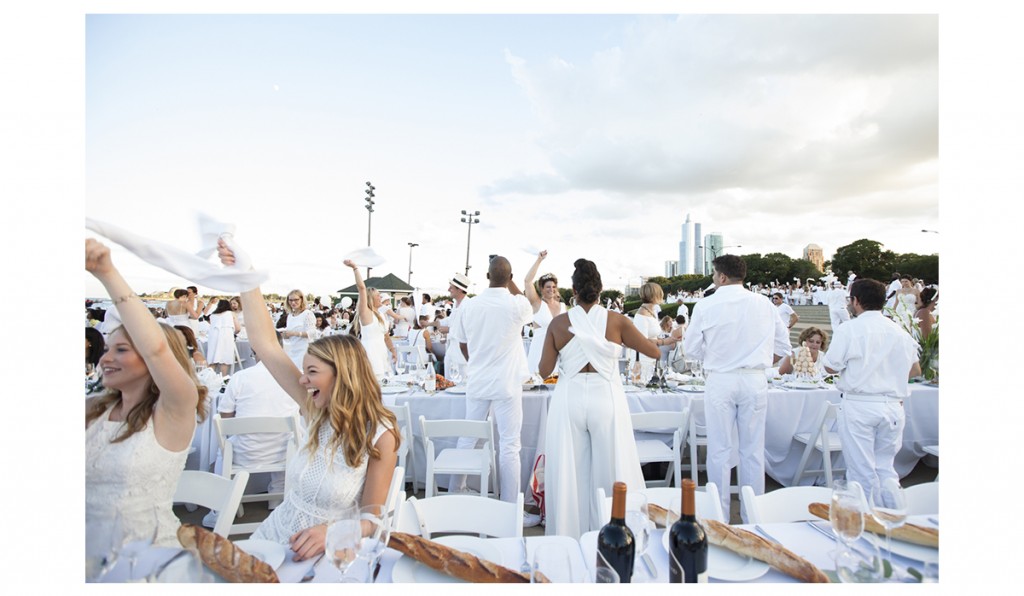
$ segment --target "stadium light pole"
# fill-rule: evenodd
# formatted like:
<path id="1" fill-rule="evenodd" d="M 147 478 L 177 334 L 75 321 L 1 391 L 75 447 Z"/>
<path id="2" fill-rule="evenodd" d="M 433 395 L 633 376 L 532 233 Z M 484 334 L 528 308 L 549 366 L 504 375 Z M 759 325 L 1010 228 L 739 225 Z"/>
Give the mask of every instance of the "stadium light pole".
<path id="1" fill-rule="evenodd" d="M 368 221 L 367 244 L 368 247 L 372 246 L 371 239 L 373 207 L 375 203 L 373 199 L 375 198 L 374 192 L 375 188 L 369 180 L 365 183 L 368 188 L 365 190 L 366 196 L 364 199 L 366 203 L 365 207 L 368 212 Z M 368 280 L 370 276 L 371 267 L 368 266 L 366 276 Z"/>
<path id="2" fill-rule="evenodd" d="M 467 236 L 467 250 L 465 272 L 467 276 L 470 268 L 469 258 L 470 260 L 470 252 L 471 230 L 473 224 L 479 224 L 480 220 L 475 217 L 480 215 L 479 210 L 471 213 L 463 209 L 460 213 L 464 216 L 460 219 L 462 223 L 466 223 L 468 227 Z"/>
<path id="3" fill-rule="evenodd" d="M 408 243 L 409 249 L 409 258 L 408 271 L 407 284 L 411 286 L 411 277 L 412 271 L 411 267 L 412 259 L 412 249 L 420 244 L 410 242 Z"/>

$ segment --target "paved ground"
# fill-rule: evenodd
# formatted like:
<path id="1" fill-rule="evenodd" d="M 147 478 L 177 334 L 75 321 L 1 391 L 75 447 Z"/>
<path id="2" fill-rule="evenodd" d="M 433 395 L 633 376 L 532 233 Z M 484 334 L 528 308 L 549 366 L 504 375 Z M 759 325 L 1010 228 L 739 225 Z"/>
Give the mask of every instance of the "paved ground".
<path id="1" fill-rule="evenodd" d="M 903 487 L 934 481 L 938 473 L 938 468 L 929 467 L 923 459 L 909 475 L 901 480 Z M 269 513 L 265 503 L 252 503 L 245 505 L 245 515 L 237 520 L 239 523 L 248 522 L 259 522 L 266 518 Z M 175 512 L 183 522 L 199 524 L 207 509 L 200 507 L 193 512 L 188 512 L 185 507 L 179 505 L 174 508 Z M 730 516 L 730 523 L 741 523 L 739 512 L 739 495 L 733 495 Z M 544 535 L 544 526 L 536 526 L 531 528 L 524 528 L 524 535 L 529 536 Z M 771 478 L 766 476 L 766 491 L 770 492 L 782 486 Z M 245 534 L 232 536 L 233 541 L 249 537 Z M 707 480 L 702 472 L 698 478 L 700 486 Z M 416 494 L 417 498 L 424 498 L 423 490 L 418 490 Z"/>

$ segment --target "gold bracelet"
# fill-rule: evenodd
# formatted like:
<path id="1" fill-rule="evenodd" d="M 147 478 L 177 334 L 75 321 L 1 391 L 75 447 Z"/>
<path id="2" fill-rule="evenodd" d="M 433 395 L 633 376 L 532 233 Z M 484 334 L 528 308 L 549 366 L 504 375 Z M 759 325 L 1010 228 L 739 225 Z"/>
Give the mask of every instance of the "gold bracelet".
<path id="1" fill-rule="evenodd" d="M 119 297 L 113 301 L 114 306 L 115 305 L 126 302 L 132 298 L 137 298 L 137 296 L 133 294 L 124 295 Z"/>

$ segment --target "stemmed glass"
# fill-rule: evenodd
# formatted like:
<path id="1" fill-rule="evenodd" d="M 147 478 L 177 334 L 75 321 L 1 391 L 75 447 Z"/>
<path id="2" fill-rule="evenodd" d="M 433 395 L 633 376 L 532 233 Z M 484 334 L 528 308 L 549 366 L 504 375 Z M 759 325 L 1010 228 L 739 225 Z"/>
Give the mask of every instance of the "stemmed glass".
<path id="1" fill-rule="evenodd" d="M 452 365 L 449 370 L 446 371 L 449 380 L 456 385 L 459 384 L 462 378 L 461 365 Z"/>
<path id="2" fill-rule="evenodd" d="M 356 560 L 362 540 L 362 528 L 358 510 L 354 507 L 345 510 L 340 517 L 328 526 L 325 541 L 325 550 L 329 561 L 341 572 L 343 581 L 348 570 Z"/>
<path id="3" fill-rule="evenodd" d="M 152 524 L 152 529 L 145 536 L 140 539 L 135 540 L 125 539 L 121 550 L 129 550 L 129 579 L 135 579 L 135 570 L 140 553 L 147 548 L 154 544 L 157 539 L 159 531 L 159 506 L 154 506 L 149 513 L 149 517 Z"/>
<path id="4" fill-rule="evenodd" d="M 626 524 L 634 536 L 635 552 L 634 572 L 631 582 L 646 582 L 646 576 L 650 574 L 643 559 L 646 555 L 654 525 L 649 516 L 648 501 L 646 495 L 637 493 L 628 493 L 626 501 Z M 637 574 L 636 570 L 641 568 L 645 570 L 643 574 Z"/>
<path id="5" fill-rule="evenodd" d="M 406 372 L 406 363 L 403 357 L 401 357 L 395 362 L 394 366 L 396 374 L 400 376 Z"/>
<path id="6" fill-rule="evenodd" d="M 862 486 L 857 481 L 835 480 L 833 484 L 829 513 L 829 517 L 833 532 L 836 536 L 837 540 L 849 548 L 852 543 L 859 539 L 864 530 L 864 496 Z"/>
<path id="7" fill-rule="evenodd" d="M 378 505 L 371 505 L 358 508 L 347 509 L 338 520 L 329 525 L 325 542 L 325 549 L 330 561 L 341 573 L 340 582 L 372 582 L 372 575 L 369 570 L 377 561 L 386 548 L 390 533 L 390 526 L 382 506 Z M 359 567 L 365 570 L 365 574 L 361 576 L 349 573 L 357 559 L 361 563 Z"/>
<path id="8" fill-rule="evenodd" d="M 367 505 L 359 508 L 359 517 L 361 525 L 362 540 L 359 551 L 358 557 L 366 561 L 367 575 L 362 579 L 366 583 L 371 583 L 373 579 L 370 570 L 379 560 L 387 546 L 392 528 L 386 511 L 383 505 Z"/>
<path id="9" fill-rule="evenodd" d="M 885 528 L 886 536 L 886 543 L 887 559 L 892 566 L 891 533 L 893 529 L 900 527 L 906 522 L 907 514 L 907 504 L 904 492 L 897 479 L 893 478 L 886 478 L 872 491 L 871 506 L 871 513 L 875 520 Z"/>
<path id="10" fill-rule="evenodd" d="M 100 581 L 116 564 L 122 544 L 122 519 L 119 511 L 115 511 L 113 517 L 100 519 L 89 522 L 86 527 L 86 579 L 90 582 Z"/>
<path id="11" fill-rule="evenodd" d="M 598 551 L 596 554 L 596 564 L 594 572 L 593 583 L 620 583 L 620 577 L 613 567 L 609 564 L 603 555 Z"/>

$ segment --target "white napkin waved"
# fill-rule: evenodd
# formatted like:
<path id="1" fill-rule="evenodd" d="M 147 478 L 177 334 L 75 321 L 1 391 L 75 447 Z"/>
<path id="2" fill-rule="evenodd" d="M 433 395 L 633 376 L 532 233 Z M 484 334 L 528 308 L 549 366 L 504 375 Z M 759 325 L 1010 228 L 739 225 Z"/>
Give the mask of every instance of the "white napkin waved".
<path id="1" fill-rule="evenodd" d="M 238 293 L 253 289 L 269 278 L 268 272 L 249 269 L 250 264 L 247 255 L 234 247 L 229 233 L 224 239 L 232 249 L 236 251 L 236 265 L 225 267 L 167 244 L 151 240 L 108 223 L 86 218 L 86 227 L 100 234 L 122 246 L 146 262 L 199 285 L 225 292 Z M 205 252 L 209 248 L 205 246 L 200 252 Z"/>
<path id="2" fill-rule="evenodd" d="M 372 247 L 366 247 L 351 251 L 342 258 L 342 260 L 350 260 L 354 262 L 357 267 L 378 267 L 382 265 L 386 262 L 385 258 L 377 253 Z"/>

